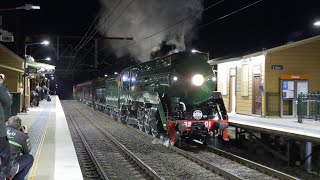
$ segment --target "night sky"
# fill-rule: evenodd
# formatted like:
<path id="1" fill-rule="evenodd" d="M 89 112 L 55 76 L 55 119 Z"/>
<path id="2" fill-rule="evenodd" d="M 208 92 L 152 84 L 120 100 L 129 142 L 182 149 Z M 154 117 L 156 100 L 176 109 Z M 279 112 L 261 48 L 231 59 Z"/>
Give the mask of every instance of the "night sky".
<path id="1" fill-rule="evenodd" d="M 238 10 L 259 0 L 225 0 L 212 8 L 206 11 L 202 15 L 201 20 L 197 20 L 193 28 L 192 34 L 194 38 L 186 43 L 187 49 L 195 48 L 201 51 L 210 52 L 211 58 L 228 57 L 259 51 L 263 48 L 269 48 L 306 38 L 320 34 L 320 28 L 313 27 L 313 22 L 320 18 L 320 0 L 308 0 L 304 1 L 292 0 L 264 0 L 248 8 L 223 18 L 222 17 Z M 2 28 L 14 33 L 15 39 L 15 43 L 5 43 L 10 49 L 21 56 L 23 55 L 23 42 L 37 42 L 45 38 L 49 38 L 52 43 L 51 48 L 37 47 L 31 47 L 28 53 L 40 60 L 44 55 L 49 55 L 53 57 L 52 64 L 56 65 L 57 69 L 66 70 L 70 63 L 68 58 L 62 58 L 59 60 L 55 57 L 56 51 L 57 36 L 77 36 L 82 37 L 88 29 L 101 8 L 101 1 L 108 2 L 107 0 L 92 0 L 88 1 L 78 0 L 32 0 L 28 1 L 18 0 L 11 0 L 0 3 L 0 9 L 16 7 L 21 6 L 26 3 L 35 4 L 41 6 L 41 10 L 20 11 L 0 11 L 3 21 Z M 94 77 L 101 76 L 106 73 L 112 73 L 115 71 L 119 71 L 126 66 L 134 64 L 137 60 L 127 55 L 119 58 L 113 54 L 112 50 L 103 47 L 103 43 L 99 43 L 99 59 L 103 59 L 106 67 L 102 64 L 97 71 L 91 71 L 94 60 L 93 42 L 89 44 L 79 52 L 76 57 L 77 60 L 82 59 L 79 67 L 76 69 L 81 69 L 85 71 L 75 71 L 72 78 L 70 74 L 56 72 L 57 82 L 60 88 L 69 90 L 73 83 L 85 81 Z M 60 52 L 67 56 L 72 54 L 73 50 L 67 48 L 69 44 L 76 45 L 81 39 L 60 38 Z M 220 0 L 205 0 L 203 3 L 204 9 Z M 135 0 L 131 6 L 137 3 L 143 4 L 144 0 Z M 115 10 L 118 14 L 122 9 Z M 67 92 L 66 99 L 71 95 Z M 211 24 L 204 26 L 203 25 L 211 22 Z M 102 36 L 98 32 L 96 36 Z M 186 36 L 191 35 L 187 33 Z"/>

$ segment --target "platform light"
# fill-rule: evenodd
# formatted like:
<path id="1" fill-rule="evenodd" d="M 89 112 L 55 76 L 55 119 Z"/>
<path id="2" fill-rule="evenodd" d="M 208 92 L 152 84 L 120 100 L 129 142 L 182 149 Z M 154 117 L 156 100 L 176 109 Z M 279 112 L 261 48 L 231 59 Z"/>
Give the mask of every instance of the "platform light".
<path id="1" fill-rule="evenodd" d="M 50 61 L 51 59 L 52 58 L 48 57 L 44 59 L 47 61 Z"/>
<path id="2" fill-rule="evenodd" d="M 108 77 L 107 73 L 106 75 L 105 73 L 104 77 Z"/>
<path id="3" fill-rule="evenodd" d="M 117 73 L 119 72 L 114 72 L 115 75 L 119 74 Z"/>
<path id="4" fill-rule="evenodd" d="M 214 81 L 215 83 L 216 79 L 216 76 L 214 76 L 213 78 L 212 76 L 212 81 Z"/>
<path id="5" fill-rule="evenodd" d="M 195 53 L 200 52 L 198 50 L 194 49 L 191 50 L 192 53 Z"/>
<path id="6" fill-rule="evenodd" d="M 31 4 L 26 4 L 23 6 L 16 7 L 14 8 L 0 9 L 0 13 L 2 11 L 19 10 L 39 10 L 40 8 L 40 6 L 38 6 Z"/>
<path id="7" fill-rule="evenodd" d="M 316 20 L 318 21 L 315 21 L 313 25 L 319 27 L 320 25 L 320 20 Z"/>
<path id="8" fill-rule="evenodd" d="M 40 43 L 43 45 L 49 45 L 51 43 L 47 40 L 45 40 Z"/>

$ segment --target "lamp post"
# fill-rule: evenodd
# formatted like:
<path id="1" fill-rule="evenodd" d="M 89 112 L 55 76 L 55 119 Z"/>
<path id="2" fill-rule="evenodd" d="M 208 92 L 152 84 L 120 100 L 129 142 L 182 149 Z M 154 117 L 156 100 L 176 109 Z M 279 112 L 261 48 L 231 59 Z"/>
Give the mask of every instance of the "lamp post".
<path id="1" fill-rule="evenodd" d="M 36 10 L 40 9 L 40 6 L 36 6 L 32 4 L 26 4 L 23 6 L 21 6 L 14 8 L 0 9 L 0 12 L 3 11 L 18 10 L 30 10 L 35 9 Z"/>
<path id="2" fill-rule="evenodd" d="M 31 43 L 27 44 L 27 42 L 24 47 L 24 57 L 25 55 L 24 62 L 24 66 L 23 83 L 23 97 L 22 108 L 21 112 L 27 112 L 26 101 L 26 71 L 27 55 L 27 47 L 33 45 L 38 45 L 40 44 L 45 45 L 49 45 L 49 41 L 46 40 L 38 43 Z"/>
<path id="3" fill-rule="evenodd" d="M 21 10 L 19 9 L 30 11 L 28 10 L 35 9 L 40 9 L 40 6 L 36 6 L 32 4 L 26 4 L 23 6 L 21 6 L 14 8 L 0 9 L 0 11 L 8 11 L 17 10 Z"/>
<path id="4" fill-rule="evenodd" d="M 206 54 L 208 59 L 209 60 L 210 60 L 209 53 L 210 52 L 204 52 L 196 50 L 197 49 L 192 49 L 191 52 L 194 53 L 199 53 Z"/>

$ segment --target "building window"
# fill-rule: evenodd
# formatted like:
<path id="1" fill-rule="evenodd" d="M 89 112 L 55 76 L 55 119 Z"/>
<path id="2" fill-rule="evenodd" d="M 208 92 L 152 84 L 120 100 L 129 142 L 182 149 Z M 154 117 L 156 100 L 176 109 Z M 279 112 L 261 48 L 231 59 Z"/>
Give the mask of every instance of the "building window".
<path id="1" fill-rule="evenodd" d="M 218 91 L 220 91 L 222 95 L 228 95 L 228 90 L 227 92 L 228 84 L 228 70 L 227 73 L 224 71 L 223 70 L 229 68 L 225 65 L 221 65 L 221 66 L 218 67 L 222 69 L 224 69 L 218 72 L 220 72 L 220 73 L 218 77 Z"/>
<path id="2" fill-rule="evenodd" d="M 249 96 L 249 66 L 248 64 L 244 64 L 243 66 L 242 64 L 241 79 L 241 96 Z"/>

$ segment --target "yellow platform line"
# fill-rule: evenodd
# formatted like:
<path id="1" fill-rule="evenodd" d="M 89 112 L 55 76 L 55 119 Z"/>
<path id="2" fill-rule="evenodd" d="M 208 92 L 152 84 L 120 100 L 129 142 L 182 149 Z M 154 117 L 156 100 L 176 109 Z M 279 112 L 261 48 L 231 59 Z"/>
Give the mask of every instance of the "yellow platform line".
<path id="1" fill-rule="evenodd" d="M 47 131 L 48 122 L 51 118 L 51 114 L 52 108 L 49 113 L 49 115 L 47 119 L 46 118 L 45 130 L 42 136 L 34 159 L 35 159 L 32 167 L 28 176 L 28 180 L 34 180 L 36 171 L 37 171 L 40 158 L 42 148 L 44 141 Z"/>

